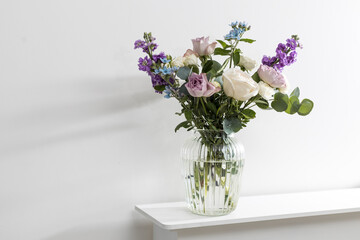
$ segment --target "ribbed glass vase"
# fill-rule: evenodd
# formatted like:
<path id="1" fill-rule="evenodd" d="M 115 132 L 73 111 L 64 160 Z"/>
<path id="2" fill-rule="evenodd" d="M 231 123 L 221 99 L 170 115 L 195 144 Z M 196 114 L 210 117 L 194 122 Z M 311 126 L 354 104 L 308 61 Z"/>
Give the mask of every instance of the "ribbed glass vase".
<path id="1" fill-rule="evenodd" d="M 238 201 L 241 181 L 241 176 L 244 163 L 244 150 L 243 146 L 238 140 L 222 131 L 202 130 L 196 130 L 195 135 L 184 144 L 181 151 L 182 165 L 182 175 L 185 181 L 185 196 L 188 208 L 194 213 L 201 215 L 212 215 L 214 216 L 225 215 L 235 210 Z"/>

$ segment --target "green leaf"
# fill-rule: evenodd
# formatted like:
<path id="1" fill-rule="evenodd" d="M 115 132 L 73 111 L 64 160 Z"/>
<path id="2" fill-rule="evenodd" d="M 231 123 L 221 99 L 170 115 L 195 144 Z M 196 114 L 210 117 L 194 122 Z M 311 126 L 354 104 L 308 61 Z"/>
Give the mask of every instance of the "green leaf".
<path id="1" fill-rule="evenodd" d="M 251 109 L 244 109 L 241 113 L 246 117 L 252 119 L 256 117 L 256 112 Z"/>
<path id="2" fill-rule="evenodd" d="M 154 89 L 160 92 L 161 92 L 165 90 L 165 85 L 156 85 L 158 86 L 154 86 Z"/>
<path id="3" fill-rule="evenodd" d="M 222 65 L 218 62 L 214 60 L 211 61 L 213 62 L 212 69 L 216 72 L 217 72 L 221 69 Z"/>
<path id="4" fill-rule="evenodd" d="M 217 40 L 215 41 L 219 42 L 224 49 L 231 47 L 231 46 L 225 43 L 225 42 L 221 40 Z"/>
<path id="5" fill-rule="evenodd" d="M 240 53 L 239 52 L 235 52 L 234 54 L 233 52 L 233 58 L 234 66 L 237 66 L 240 61 Z"/>
<path id="6" fill-rule="evenodd" d="M 312 110 L 314 105 L 314 103 L 309 99 L 303 99 L 300 105 L 298 112 L 299 115 L 304 116 L 308 115 Z"/>
<path id="7" fill-rule="evenodd" d="M 277 112 L 281 112 L 285 111 L 288 107 L 288 105 L 289 99 L 287 94 L 284 94 L 279 92 L 274 95 L 274 100 L 271 104 L 272 108 L 276 110 Z"/>
<path id="8" fill-rule="evenodd" d="M 252 76 L 253 80 L 258 83 L 261 81 L 261 80 L 257 72 L 255 72 Z"/>
<path id="9" fill-rule="evenodd" d="M 300 104 L 299 100 L 297 96 L 294 95 L 290 97 L 289 102 L 288 108 L 286 109 L 286 113 L 290 114 L 294 114 L 299 110 Z"/>
<path id="10" fill-rule="evenodd" d="M 226 102 L 222 104 L 218 109 L 216 113 L 218 115 L 222 115 L 224 112 L 225 114 L 225 112 L 227 108 L 227 102 Z"/>
<path id="11" fill-rule="evenodd" d="M 212 101 L 207 101 L 207 107 L 211 110 L 209 111 L 213 112 L 215 115 L 217 111 L 217 109 L 214 103 L 210 102 Z"/>
<path id="12" fill-rule="evenodd" d="M 184 112 L 185 118 L 189 121 L 191 121 L 193 118 L 192 111 L 188 109 L 187 108 Z"/>
<path id="13" fill-rule="evenodd" d="M 300 95 L 300 90 L 297 86 L 292 92 L 290 95 L 291 96 L 296 96 L 298 98 Z"/>
<path id="14" fill-rule="evenodd" d="M 229 62 L 230 60 L 230 58 L 227 58 L 224 62 L 220 69 L 216 72 L 219 73 L 223 71 Z"/>
<path id="15" fill-rule="evenodd" d="M 190 125 L 188 121 L 184 121 L 182 122 L 176 126 L 175 131 L 176 132 L 182 127 L 186 128 L 190 126 Z"/>
<path id="16" fill-rule="evenodd" d="M 214 53 L 214 55 L 221 55 L 225 56 L 230 54 L 231 50 L 227 50 L 220 48 L 215 48 Z"/>
<path id="17" fill-rule="evenodd" d="M 260 99 L 255 101 L 255 103 L 259 108 L 264 109 L 269 109 L 269 102 L 266 100 L 262 98 Z"/>
<path id="18" fill-rule="evenodd" d="M 199 74 L 199 67 L 195 65 L 190 65 L 187 67 L 190 67 L 193 73 L 194 72 L 198 74 Z"/>
<path id="19" fill-rule="evenodd" d="M 177 70 L 177 75 L 180 79 L 187 80 L 188 77 L 191 71 L 192 70 L 188 67 L 186 66 L 184 67 L 180 67 L 178 71 Z"/>
<path id="20" fill-rule="evenodd" d="M 223 124 L 223 128 L 225 132 L 225 133 L 229 134 L 238 132 L 241 128 L 242 127 L 242 123 L 240 119 L 236 117 L 230 117 L 232 118 L 228 118 L 224 119 Z"/>
<path id="21" fill-rule="evenodd" d="M 204 65 L 202 69 L 202 73 L 206 73 L 210 71 L 212 67 L 213 63 L 213 62 L 212 60 L 208 60 Z"/>
<path id="22" fill-rule="evenodd" d="M 248 43 L 252 43 L 256 41 L 257 40 L 242 38 L 244 39 L 240 39 L 240 41 L 247 42 Z"/>
<path id="23" fill-rule="evenodd" d="M 179 89 L 179 93 L 185 95 L 185 96 L 189 96 L 190 95 L 185 85 L 187 83 L 184 83 Z"/>

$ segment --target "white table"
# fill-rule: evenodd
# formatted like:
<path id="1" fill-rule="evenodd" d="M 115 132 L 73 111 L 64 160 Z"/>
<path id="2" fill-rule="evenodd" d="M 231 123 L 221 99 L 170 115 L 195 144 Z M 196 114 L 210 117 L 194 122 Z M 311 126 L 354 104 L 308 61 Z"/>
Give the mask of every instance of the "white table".
<path id="1" fill-rule="evenodd" d="M 319 239 L 317 235 L 313 238 L 310 236 L 319 231 L 325 231 L 329 233 L 326 240 L 333 239 L 339 239 L 339 231 L 347 231 L 350 235 L 346 236 L 346 240 L 353 239 L 360 240 L 360 201 L 360 188 L 285 194 L 253 196 L 240 197 L 237 209 L 232 213 L 225 216 L 213 217 L 199 216 L 191 213 L 186 207 L 184 202 L 165 203 L 142 205 L 138 205 L 134 208 L 152 222 L 154 227 L 153 238 L 155 240 L 202 239 L 222 239 L 264 239 L 265 235 L 268 240 L 282 237 L 278 240 L 287 239 L 297 239 L 295 235 L 298 230 L 304 235 L 298 239 Z M 294 228 L 295 233 L 287 232 L 288 235 L 281 235 L 281 227 L 288 229 Z M 280 234 L 279 236 L 270 236 L 268 232 L 275 233 L 269 226 L 269 224 L 274 226 Z M 281 219 L 296 219 L 303 218 L 300 220 L 289 220 L 285 221 Z M 316 216 L 323 216 L 330 215 L 324 218 L 316 218 Z M 308 229 L 301 230 L 306 225 Z M 309 236 L 305 235 L 310 229 Z M 249 233 L 249 229 L 255 230 Z M 314 228 L 315 225 L 321 228 Z M 342 238 L 345 235 L 340 233 Z M 314 223 L 309 225 L 309 221 Z M 272 223 L 268 223 L 271 219 Z M 288 225 L 292 222 L 292 226 Z"/>

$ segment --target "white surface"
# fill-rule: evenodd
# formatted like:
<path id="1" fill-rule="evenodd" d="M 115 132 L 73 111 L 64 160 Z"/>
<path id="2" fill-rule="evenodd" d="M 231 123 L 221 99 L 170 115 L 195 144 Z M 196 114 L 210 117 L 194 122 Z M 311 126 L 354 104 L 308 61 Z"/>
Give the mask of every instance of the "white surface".
<path id="1" fill-rule="evenodd" d="M 237 209 L 229 215 L 215 217 L 199 216 L 191 213 L 186 207 L 184 202 L 165 203 L 145 205 L 141 205 L 135 206 L 136 210 L 156 224 L 161 227 L 168 230 L 175 230 L 199 227 L 218 226 L 239 223 L 243 223 L 291 218 L 315 216 L 344 213 L 360 212 L 360 189 L 350 189 L 326 191 L 285 194 L 256 196 L 240 197 Z"/>
<path id="2" fill-rule="evenodd" d="M 180 147 L 189 135 L 185 132 L 174 133 L 173 128 L 184 119 L 173 114 L 180 109 L 176 102 L 153 93 L 149 78 L 137 69 L 136 61 L 143 53 L 133 50 L 133 43 L 145 31 L 152 31 L 160 45 L 159 49 L 180 56 L 191 44 L 190 38 L 210 35 L 211 40 L 224 37 L 232 20 L 245 20 L 253 26 L 247 37 L 258 40 L 250 46 L 243 43 L 241 47 L 245 54 L 259 61 L 263 54 L 274 54 L 276 45 L 292 34 L 298 33 L 304 46 L 295 65 L 284 71 L 292 85 L 301 87 L 301 96 L 313 99 L 315 103 L 314 112 L 306 118 L 266 111 L 257 111 L 257 118 L 249 123 L 247 128 L 238 135 L 245 147 L 247 157 L 244 170 L 242 196 L 354 187 L 360 187 L 360 111 L 358 111 L 360 34 L 356 27 L 360 20 L 360 2 L 351 0 L 287 1 L 289 0 L 195 1 L 185 0 L 176 2 L 140 0 L 136 1 L 114 0 L 1 0 L 0 8 L 0 239 L 13 240 L 151 240 L 152 226 L 134 211 L 134 204 L 183 201 L 183 185 L 178 164 Z"/>

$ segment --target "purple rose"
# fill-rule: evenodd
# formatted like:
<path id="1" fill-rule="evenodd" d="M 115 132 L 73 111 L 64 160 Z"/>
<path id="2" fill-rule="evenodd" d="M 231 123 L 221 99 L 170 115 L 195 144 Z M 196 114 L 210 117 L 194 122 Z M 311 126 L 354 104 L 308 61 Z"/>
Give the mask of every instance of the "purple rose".
<path id="1" fill-rule="evenodd" d="M 214 51 L 217 42 L 212 42 L 214 43 L 209 44 L 209 37 L 202 37 L 200 38 L 192 39 L 193 47 L 193 51 L 197 53 L 200 56 L 211 55 Z"/>
<path id="2" fill-rule="evenodd" d="M 261 65 L 259 69 L 258 70 L 258 74 L 261 79 L 272 87 L 277 88 L 285 88 L 287 84 L 285 77 L 278 71 L 272 67 L 264 65 Z"/>
<path id="3" fill-rule="evenodd" d="M 209 97 L 215 93 L 220 91 L 222 87 L 216 87 L 211 83 L 207 80 L 207 77 L 205 73 L 203 73 L 199 74 L 193 73 L 189 76 L 188 81 L 185 85 L 190 95 L 194 97 Z"/>

